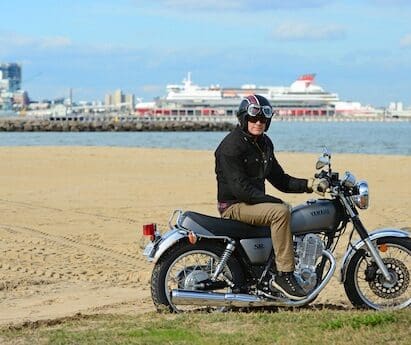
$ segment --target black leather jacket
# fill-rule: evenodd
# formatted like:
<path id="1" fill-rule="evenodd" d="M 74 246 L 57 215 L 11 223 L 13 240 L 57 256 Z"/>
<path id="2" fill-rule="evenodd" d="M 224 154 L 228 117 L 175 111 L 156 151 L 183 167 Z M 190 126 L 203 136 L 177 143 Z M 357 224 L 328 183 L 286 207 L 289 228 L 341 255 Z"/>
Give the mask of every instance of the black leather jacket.
<path id="1" fill-rule="evenodd" d="M 273 145 L 269 137 L 264 134 L 255 141 L 253 137 L 243 131 L 240 127 L 236 127 L 233 131 L 226 136 L 215 151 L 215 171 L 217 176 L 218 192 L 218 201 L 231 203 L 238 202 L 244 202 L 250 204 L 255 204 L 268 202 L 275 203 L 282 203 L 281 199 L 265 194 L 265 179 L 282 192 L 289 192 L 300 193 L 307 192 L 307 179 L 301 179 L 290 176 L 286 174 L 275 158 Z"/>

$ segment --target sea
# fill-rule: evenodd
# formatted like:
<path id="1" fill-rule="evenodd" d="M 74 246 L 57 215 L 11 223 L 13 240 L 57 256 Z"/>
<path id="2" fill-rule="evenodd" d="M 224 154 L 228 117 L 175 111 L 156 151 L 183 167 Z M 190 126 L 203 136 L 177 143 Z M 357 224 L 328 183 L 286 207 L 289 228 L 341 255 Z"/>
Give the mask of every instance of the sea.
<path id="1" fill-rule="evenodd" d="M 342 122 L 302 121 L 300 122 L 272 122 L 268 134 L 272 140 L 277 152 L 306 152 L 315 153 L 322 152 L 325 146 L 330 152 L 341 153 L 375 154 L 394 155 L 411 155 L 411 122 L 376 122 L 368 121 Z M 123 147 L 168 148 L 204 150 L 214 150 L 228 132 L 0 132 L 0 146 L 100 146 Z"/>

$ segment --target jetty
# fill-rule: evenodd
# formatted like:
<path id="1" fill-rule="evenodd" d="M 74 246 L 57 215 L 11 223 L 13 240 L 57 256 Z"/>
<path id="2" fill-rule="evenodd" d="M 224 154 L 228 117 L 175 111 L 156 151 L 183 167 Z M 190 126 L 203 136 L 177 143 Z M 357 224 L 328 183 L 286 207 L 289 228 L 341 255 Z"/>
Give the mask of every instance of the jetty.
<path id="1" fill-rule="evenodd" d="M 144 117 L 129 115 L 112 115 L 108 116 L 96 115 L 84 115 L 80 116 L 46 117 L 0 117 L 0 132 L 105 132 L 109 131 L 118 132 L 126 131 L 129 132 L 158 131 L 162 132 L 169 131 L 229 131 L 237 125 L 237 120 L 236 116 L 160 116 Z M 272 122 L 282 121 L 291 122 L 351 122 L 410 122 L 411 118 L 397 118 L 380 116 L 376 117 L 346 116 L 273 116 Z"/>

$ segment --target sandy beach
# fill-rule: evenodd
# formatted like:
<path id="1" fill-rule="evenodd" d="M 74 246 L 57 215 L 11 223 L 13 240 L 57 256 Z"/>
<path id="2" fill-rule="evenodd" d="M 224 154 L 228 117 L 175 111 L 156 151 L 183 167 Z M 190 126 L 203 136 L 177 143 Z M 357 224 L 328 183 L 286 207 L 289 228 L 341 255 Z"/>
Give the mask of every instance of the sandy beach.
<path id="1" fill-rule="evenodd" d="M 1 189 L 0 202 L 0 325 L 64 317 L 80 313 L 140 313 L 154 310 L 150 295 L 149 282 L 152 266 L 141 254 L 147 240 L 141 237 L 142 224 L 157 222 L 161 229 L 166 229 L 169 216 L 174 209 L 188 209 L 216 216 L 216 189 L 213 152 L 153 149 L 92 147 L 1 147 L 0 152 Z M 410 227 L 411 191 L 411 156 L 390 156 L 333 154 L 333 169 L 342 173 L 349 169 L 359 179 L 366 179 L 370 187 L 371 207 L 360 214 L 368 229 L 388 227 Z M 276 157 L 289 174 L 300 177 L 312 177 L 317 154 L 278 153 Z M 342 287 L 334 277 L 331 283 L 314 303 L 351 307 Z M 268 187 L 269 192 L 295 205 L 315 196 L 304 194 L 283 194 Z M 345 241 L 341 239 L 337 252 L 339 261 L 345 248 Z"/>

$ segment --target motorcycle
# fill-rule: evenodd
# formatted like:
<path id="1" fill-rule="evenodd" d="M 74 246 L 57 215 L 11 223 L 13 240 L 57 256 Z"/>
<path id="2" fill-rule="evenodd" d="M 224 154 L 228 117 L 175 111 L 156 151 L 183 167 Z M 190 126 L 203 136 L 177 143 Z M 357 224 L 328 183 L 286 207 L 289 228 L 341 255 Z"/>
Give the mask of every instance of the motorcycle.
<path id="1" fill-rule="evenodd" d="M 270 282 L 276 274 L 273 265 L 275 256 L 270 236 L 270 228 L 253 226 L 238 221 L 218 218 L 190 211 L 175 210 L 169 221 L 170 230 L 161 235 L 155 223 L 143 225 L 143 235 L 150 237 L 150 241 L 145 248 L 144 254 L 154 265 L 151 278 L 151 291 L 152 299 L 158 311 L 182 312 L 192 310 L 208 310 L 240 307 L 293 307 L 304 306 L 314 301 L 333 276 L 337 267 L 334 251 L 340 238 L 350 223 L 352 228 L 339 271 L 339 281 L 343 284 L 347 297 L 355 307 L 380 310 L 407 308 L 410 304 L 410 274 L 411 240 L 408 231 L 392 228 L 378 229 L 369 233 L 361 221 L 357 209 L 367 209 L 369 202 L 369 189 L 366 181 L 357 181 L 352 173 L 347 172 L 341 177 L 331 169 L 331 156 L 326 150 L 317 162 L 315 177 L 322 180 L 323 191 L 329 193 L 330 197 L 309 200 L 291 209 L 291 229 L 293 236 L 295 255 L 295 277 L 307 294 L 303 300 L 292 300 L 273 288 Z M 352 237 L 355 231 L 360 238 L 353 243 Z"/>

